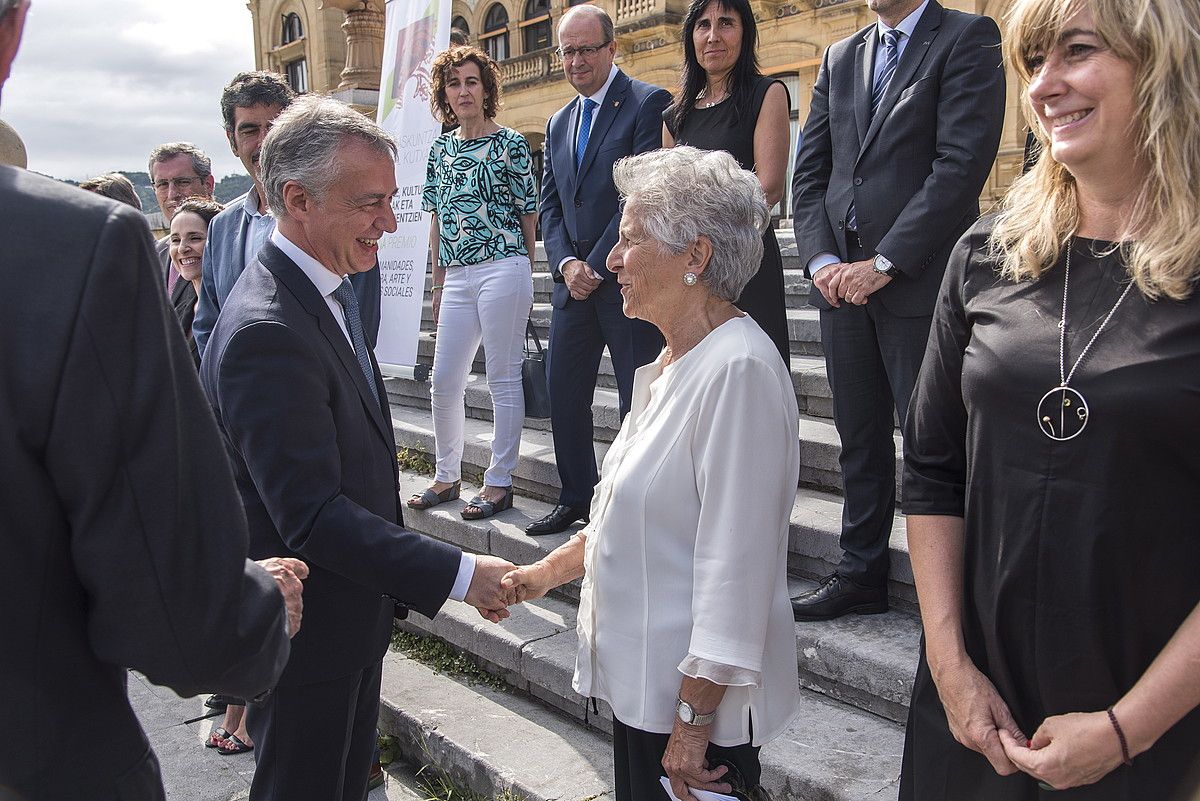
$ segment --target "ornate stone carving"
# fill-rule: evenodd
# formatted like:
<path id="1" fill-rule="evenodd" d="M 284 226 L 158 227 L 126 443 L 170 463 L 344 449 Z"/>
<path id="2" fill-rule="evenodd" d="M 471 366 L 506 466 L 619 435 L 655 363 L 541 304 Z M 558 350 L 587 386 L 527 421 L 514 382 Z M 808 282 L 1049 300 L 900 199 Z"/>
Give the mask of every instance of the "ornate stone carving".
<path id="1" fill-rule="evenodd" d="M 385 17 L 381 0 L 322 0 L 321 8 L 335 8 L 345 11 L 345 19 L 341 26 L 346 36 L 346 53 L 345 64 L 337 90 L 342 91 L 355 89 L 378 90 L 383 51 L 383 41 L 385 29 Z"/>

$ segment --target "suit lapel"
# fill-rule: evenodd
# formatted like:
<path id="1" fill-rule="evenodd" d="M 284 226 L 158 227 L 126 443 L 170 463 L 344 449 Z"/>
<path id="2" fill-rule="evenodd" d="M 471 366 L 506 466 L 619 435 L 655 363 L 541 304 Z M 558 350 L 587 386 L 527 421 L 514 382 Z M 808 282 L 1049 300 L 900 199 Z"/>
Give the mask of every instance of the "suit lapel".
<path id="1" fill-rule="evenodd" d="M 576 96 L 566 113 L 562 114 L 556 122 L 558 129 L 558 135 L 553 137 L 551 145 L 554 149 L 553 157 L 555 165 L 562 165 L 555 172 L 554 178 L 559 187 L 560 198 L 573 198 L 578 183 L 574 159 L 574 136 L 577 129 L 580 110 L 580 98 Z"/>
<path id="2" fill-rule="evenodd" d="M 899 95 L 909 84 L 917 69 L 927 54 L 937 34 L 943 14 L 942 6 L 931 0 L 915 29 L 901 56 L 895 73 L 865 136 L 861 150 L 865 151 L 882 126 L 883 122 L 894 107 Z"/>
<path id="3" fill-rule="evenodd" d="M 258 259 L 297 299 L 308 313 L 316 318 L 319 329 L 337 356 L 350 381 L 354 384 L 362 402 L 380 434 L 387 442 L 389 433 L 381 405 L 371 392 L 353 349 L 325 301 L 313 284 L 298 266 L 268 239 L 260 252 Z M 386 397 L 384 391 L 377 380 L 380 398 Z M 378 372 L 373 358 L 371 358 L 373 373 Z"/>
<path id="4" fill-rule="evenodd" d="M 870 106 L 872 93 L 876 26 L 871 26 L 856 46 L 855 57 L 854 112 L 860 145 L 861 149 L 870 125 Z"/>
<path id="5" fill-rule="evenodd" d="M 580 180 L 586 174 L 618 112 L 620 105 L 624 100 L 629 88 L 630 80 L 623 72 L 619 70 L 605 97 L 604 104 L 596 111 L 597 115 L 583 160 L 577 173 Z"/>

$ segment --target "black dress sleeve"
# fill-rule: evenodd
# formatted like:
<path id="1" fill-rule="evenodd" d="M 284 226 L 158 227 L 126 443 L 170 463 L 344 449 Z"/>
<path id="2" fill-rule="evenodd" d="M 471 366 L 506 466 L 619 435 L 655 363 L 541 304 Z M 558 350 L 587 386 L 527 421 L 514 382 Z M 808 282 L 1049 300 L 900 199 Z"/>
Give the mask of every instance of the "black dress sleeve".
<path id="1" fill-rule="evenodd" d="M 936 305 L 929 339 L 904 428 L 903 444 L 904 448 L 903 510 L 905 514 L 964 516 L 967 469 L 967 415 L 962 389 L 964 355 L 971 338 L 971 327 L 966 308 L 966 287 L 971 265 L 986 252 L 989 225 L 977 224 L 961 238 L 952 251 Z"/>

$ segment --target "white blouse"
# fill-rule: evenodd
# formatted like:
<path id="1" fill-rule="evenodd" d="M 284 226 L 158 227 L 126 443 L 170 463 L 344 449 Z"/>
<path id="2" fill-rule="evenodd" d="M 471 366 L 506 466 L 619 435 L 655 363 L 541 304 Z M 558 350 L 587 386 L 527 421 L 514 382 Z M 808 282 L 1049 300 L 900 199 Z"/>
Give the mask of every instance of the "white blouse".
<path id="1" fill-rule="evenodd" d="M 725 747 L 748 743 L 753 719 L 753 743 L 758 746 L 781 734 L 797 713 L 799 698 L 794 624 L 786 584 L 788 529 L 799 473 L 798 413 L 791 378 L 773 343 L 747 315 L 725 322 L 675 362 L 663 368 L 662 357 L 636 371 L 631 408 L 605 459 L 588 526 L 578 624 L 579 647 L 573 686 L 581 695 L 605 699 L 623 725 L 655 733 L 671 732 L 682 676 L 702 676 L 729 685 L 718 710 L 710 741 Z"/>

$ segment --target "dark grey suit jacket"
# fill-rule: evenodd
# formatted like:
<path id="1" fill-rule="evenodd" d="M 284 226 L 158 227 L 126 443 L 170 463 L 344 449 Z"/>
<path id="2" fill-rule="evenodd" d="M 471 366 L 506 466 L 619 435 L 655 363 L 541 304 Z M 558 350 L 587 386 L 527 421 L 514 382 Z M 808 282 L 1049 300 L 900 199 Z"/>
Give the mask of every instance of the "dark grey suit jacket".
<path id="1" fill-rule="evenodd" d="M 251 698 L 274 684 L 289 654 L 282 598 L 265 572 L 246 561 L 246 526 L 221 442 L 175 317 L 167 306 L 153 243 L 142 214 L 127 206 L 15 168 L 0 167 L 0 413 L 0 718 L 13 739 L 0 753 L 0 798 L 158 799 L 163 793 L 156 760 L 126 697 L 127 666 L 184 695 L 217 690 Z"/>
<path id="2" fill-rule="evenodd" d="M 804 264 L 825 250 L 847 259 L 845 234 L 847 212 L 853 199 L 863 247 L 890 259 L 903 274 L 873 295 L 896 316 L 930 316 L 952 245 L 979 215 L 978 198 L 996 157 L 1003 121 L 1006 88 L 997 27 L 992 19 L 948 9 L 931 0 L 918 22 L 874 119 L 870 114 L 877 26 L 873 25 L 829 47 L 823 56 L 793 176 L 793 215 L 798 254 Z M 828 308 L 821 293 L 813 291 L 809 302 L 819 308 Z"/>
<path id="3" fill-rule="evenodd" d="M 396 600 L 431 618 L 448 598 L 461 560 L 460 549 L 404 529 L 398 492 L 398 467 L 391 422 L 372 395 L 352 348 L 316 287 L 292 260 L 269 240 L 234 286 L 222 308 L 201 366 L 201 379 L 224 435 L 250 528 L 250 554 L 297 556 L 309 563 L 303 626 L 292 642 L 292 655 L 279 685 L 302 685 L 347 675 L 380 660 L 388 644 Z M 382 399 L 387 397 L 372 356 L 377 389 Z"/>

